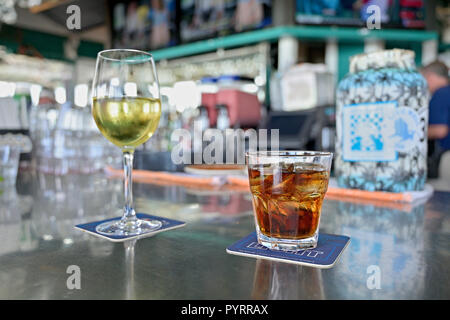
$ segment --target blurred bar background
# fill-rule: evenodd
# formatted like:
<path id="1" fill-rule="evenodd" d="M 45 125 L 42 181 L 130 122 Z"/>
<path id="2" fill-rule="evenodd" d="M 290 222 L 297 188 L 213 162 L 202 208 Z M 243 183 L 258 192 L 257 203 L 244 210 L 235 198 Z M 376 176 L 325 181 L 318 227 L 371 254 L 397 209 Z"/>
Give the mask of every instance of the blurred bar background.
<path id="1" fill-rule="evenodd" d="M 182 128 L 194 135 L 209 129 L 279 129 L 279 149 L 301 149 L 336 152 L 336 87 L 348 72 L 351 56 L 394 48 L 413 50 L 418 68 L 438 59 L 450 66 L 450 5 L 448 0 L 38 0 L 0 0 L 0 234 L 0 299 L 383 299 L 449 299 L 448 269 L 450 222 L 448 217 L 450 198 L 450 189 L 450 151 L 442 155 L 438 179 L 428 180 L 424 191 L 397 193 L 338 188 L 331 180 L 323 207 L 320 232 L 347 235 L 352 239 L 335 268 L 324 270 L 275 262 L 228 256 L 224 248 L 254 231 L 252 200 L 245 170 L 211 170 L 207 174 L 186 170 L 186 175 L 172 172 L 189 169 L 171 162 L 171 153 L 177 141 L 171 139 L 173 131 Z M 91 114 L 91 86 L 98 52 L 109 48 L 134 48 L 151 52 L 156 61 L 164 112 L 155 135 L 136 150 L 134 169 L 134 188 L 136 211 L 186 221 L 187 226 L 139 242 L 134 249 L 93 237 L 74 228 L 76 224 L 121 216 L 123 210 L 122 153 L 99 133 Z M 67 266 L 76 264 L 82 268 L 83 290 L 67 290 Z M 368 7 L 375 4 L 380 7 L 381 29 L 369 29 L 366 24 Z M 368 286 L 369 266 L 379 266 L 382 271 L 382 290 L 373 290 Z M 386 171 L 386 162 L 372 162 L 375 166 L 402 181 L 406 175 L 395 168 Z M 419 167 L 417 159 L 398 163 L 407 169 Z M 188 143 L 186 147 L 193 154 L 203 151 Z M 364 170 L 366 176 L 378 178 L 375 170 Z M 427 129 L 424 121 L 415 131 L 422 133 Z M 364 89 L 373 83 L 360 81 L 359 87 Z M 395 90 L 404 83 L 397 81 L 392 86 Z M 409 134 L 408 125 L 403 132 Z"/>
<path id="2" fill-rule="evenodd" d="M 161 123 L 154 137 L 137 150 L 136 168 L 171 171 L 180 169 L 167 160 L 173 147 L 170 134 L 179 127 L 194 131 L 193 123 L 198 120 L 202 124 L 201 131 L 207 128 L 280 129 L 280 149 L 310 149 L 334 151 L 335 127 L 335 90 L 337 84 L 349 70 L 349 57 L 355 54 L 393 48 L 413 50 L 418 68 L 438 58 L 450 65 L 450 9 L 447 1 L 396 0 L 388 1 L 366 1 L 346 0 L 332 2 L 300 0 L 202 1 L 193 0 L 127 1 L 9 0 L 0 2 L 0 132 L 5 140 L 16 139 L 18 144 L 34 146 L 23 149 L 21 156 L 21 167 L 34 167 L 41 171 L 61 175 L 71 172 L 91 173 L 108 166 L 120 166 L 120 152 L 101 136 L 90 115 L 90 91 L 97 52 L 107 48 L 135 48 L 152 52 L 157 63 L 163 106 Z M 382 10 L 381 30 L 366 28 L 367 8 L 370 4 L 378 4 Z M 74 4 L 80 9 L 80 29 L 71 29 L 69 20 L 73 13 L 67 9 Z"/>

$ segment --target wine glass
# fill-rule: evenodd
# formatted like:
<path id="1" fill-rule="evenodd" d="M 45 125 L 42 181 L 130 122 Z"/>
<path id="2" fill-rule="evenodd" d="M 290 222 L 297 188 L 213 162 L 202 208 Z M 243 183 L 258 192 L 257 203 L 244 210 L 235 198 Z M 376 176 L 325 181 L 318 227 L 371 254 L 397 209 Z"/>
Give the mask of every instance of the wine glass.
<path id="1" fill-rule="evenodd" d="M 97 126 L 102 134 L 111 142 L 122 149 L 123 155 L 125 204 L 122 219 L 103 223 L 97 226 L 96 231 L 101 234 L 112 236 L 133 236 L 147 233 L 159 229 L 162 225 L 160 221 L 138 219 L 133 208 L 132 185 L 132 175 L 133 157 L 135 148 L 148 140 L 157 129 L 161 113 L 161 105 L 158 80 L 154 61 L 152 55 L 143 51 L 128 49 L 113 49 L 102 51 L 98 53 L 92 91 L 93 96 L 92 113 Z"/>

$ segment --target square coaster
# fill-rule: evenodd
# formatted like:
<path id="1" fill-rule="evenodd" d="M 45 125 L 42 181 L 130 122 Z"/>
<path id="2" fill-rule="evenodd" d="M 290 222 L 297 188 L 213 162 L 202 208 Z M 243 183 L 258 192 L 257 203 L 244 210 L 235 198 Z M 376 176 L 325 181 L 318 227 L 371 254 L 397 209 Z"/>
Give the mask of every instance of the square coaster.
<path id="1" fill-rule="evenodd" d="M 230 246 L 225 250 L 230 254 L 270 260 L 296 264 L 319 268 L 330 268 L 334 266 L 343 251 L 350 241 L 350 237 L 341 235 L 334 235 L 319 233 L 318 244 L 316 248 L 297 251 L 279 250 L 272 250 L 258 243 L 256 232 L 254 232 Z"/>
<path id="2" fill-rule="evenodd" d="M 110 221 L 116 220 L 120 220 L 121 217 L 92 222 L 89 223 L 76 225 L 75 228 L 88 233 L 95 236 L 109 240 L 115 242 L 122 242 L 135 239 L 140 239 L 152 236 L 161 232 L 171 230 L 185 226 L 186 223 L 181 221 L 141 213 L 136 213 L 137 218 L 147 220 L 157 220 L 162 222 L 162 227 L 152 232 L 146 233 L 142 235 L 126 236 L 109 236 L 97 233 L 96 228 L 99 224 Z"/>

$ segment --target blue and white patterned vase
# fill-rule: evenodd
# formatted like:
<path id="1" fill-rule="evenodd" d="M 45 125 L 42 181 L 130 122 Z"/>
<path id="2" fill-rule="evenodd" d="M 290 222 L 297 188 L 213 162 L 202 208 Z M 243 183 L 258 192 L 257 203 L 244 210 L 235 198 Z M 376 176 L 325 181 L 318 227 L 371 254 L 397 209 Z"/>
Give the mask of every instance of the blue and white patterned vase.
<path id="1" fill-rule="evenodd" d="M 426 81 L 416 70 L 413 51 L 394 49 L 353 56 L 350 61 L 350 72 L 340 81 L 337 91 L 336 130 L 337 134 L 336 141 L 335 174 L 340 187 L 377 191 L 400 192 L 422 190 L 426 179 L 427 134 L 428 114 L 428 89 Z"/>

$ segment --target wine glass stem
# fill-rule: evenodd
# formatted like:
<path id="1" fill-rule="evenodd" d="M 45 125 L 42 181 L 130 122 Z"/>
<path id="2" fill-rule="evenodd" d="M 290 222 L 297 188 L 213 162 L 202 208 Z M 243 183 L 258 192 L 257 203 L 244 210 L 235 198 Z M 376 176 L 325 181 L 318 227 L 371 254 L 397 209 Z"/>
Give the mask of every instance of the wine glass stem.
<path id="1" fill-rule="evenodd" d="M 123 152 L 124 178 L 124 191 L 125 201 L 124 214 L 121 221 L 125 222 L 125 221 L 129 222 L 136 219 L 136 214 L 133 208 L 132 182 L 132 170 L 133 166 L 134 150 L 128 151 L 128 150 Z"/>

